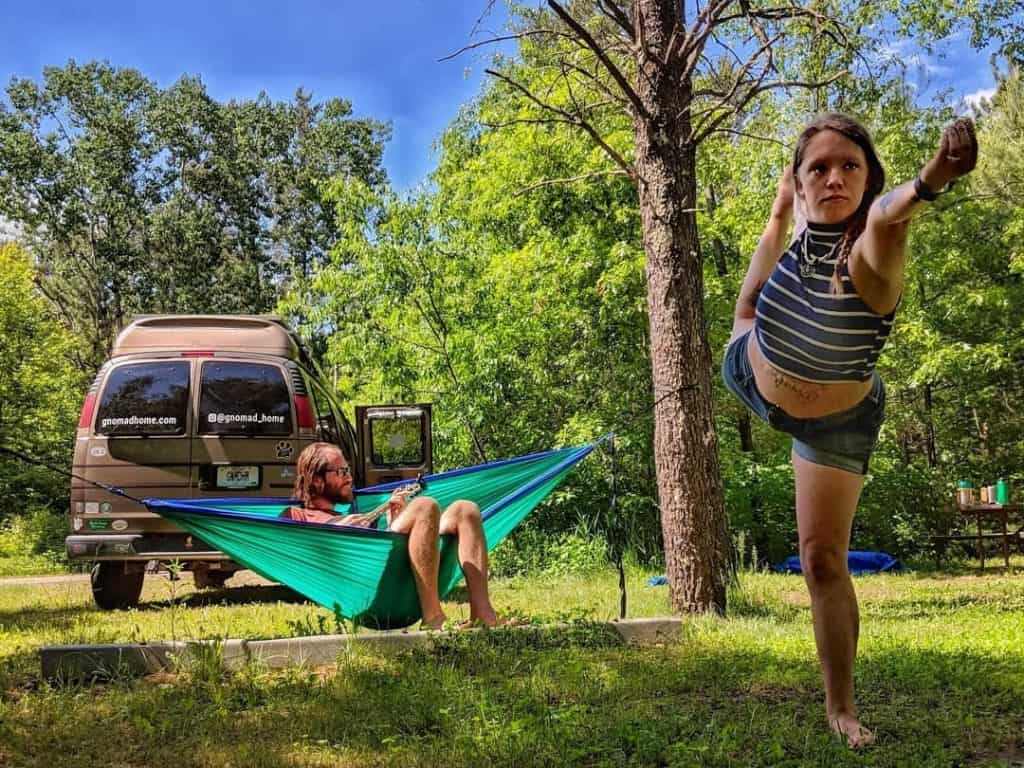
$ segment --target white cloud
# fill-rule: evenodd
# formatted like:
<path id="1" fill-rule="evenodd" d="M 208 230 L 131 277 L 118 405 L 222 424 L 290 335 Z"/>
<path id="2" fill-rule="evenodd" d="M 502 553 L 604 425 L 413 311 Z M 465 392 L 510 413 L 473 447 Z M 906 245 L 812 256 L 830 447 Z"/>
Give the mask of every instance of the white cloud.
<path id="1" fill-rule="evenodd" d="M 976 111 L 980 109 L 982 100 L 992 99 L 996 92 L 996 88 L 983 88 L 963 96 L 963 102 L 972 108 Z"/>

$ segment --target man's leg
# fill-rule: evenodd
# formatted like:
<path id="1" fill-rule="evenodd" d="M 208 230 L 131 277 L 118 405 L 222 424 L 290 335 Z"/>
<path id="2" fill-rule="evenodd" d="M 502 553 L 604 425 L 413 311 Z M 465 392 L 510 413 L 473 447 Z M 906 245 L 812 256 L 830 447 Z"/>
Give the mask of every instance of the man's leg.
<path id="1" fill-rule="evenodd" d="M 488 582 L 488 557 L 480 510 L 477 504 L 470 501 L 458 500 L 447 508 L 441 518 L 439 531 L 443 535 L 456 535 L 458 545 L 458 560 L 464 574 L 470 602 L 471 619 L 479 621 L 490 627 L 498 623 L 498 617 L 489 599 Z"/>
<path id="2" fill-rule="evenodd" d="M 859 628 L 859 613 L 847 561 L 852 522 L 864 479 L 861 475 L 807 461 L 794 452 L 792 458 L 796 483 L 796 500 L 801 564 L 810 593 L 815 638 L 824 678 L 827 716 L 831 728 L 853 747 L 866 746 L 874 741 L 874 735 L 860 724 L 854 700 L 853 671 Z"/>
<path id="3" fill-rule="evenodd" d="M 419 497 L 410 502 L 390 526 L 390 530 L 409 535 L 409 554 L 421 608 L 423 623 L 438 629 L 442 627 L 446 618 L 440 603 L 438 592 L 440 510 L 436 501 L 429 497 Z"/>

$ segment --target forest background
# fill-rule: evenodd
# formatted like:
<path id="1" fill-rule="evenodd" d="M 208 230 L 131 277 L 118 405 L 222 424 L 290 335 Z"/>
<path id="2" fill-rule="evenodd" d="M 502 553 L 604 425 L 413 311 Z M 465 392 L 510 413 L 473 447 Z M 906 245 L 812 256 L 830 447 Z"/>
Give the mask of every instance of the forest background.
<path id="1" fill-rule="evenodd" d="M 497 77 L 457 114 L 438 142 L 438 163 L 424 188 L 400 194 L 391 189 L 381 161 L 390 126 L 357 116 L 343 97 L 317 102 L 300 89 L 291 100 L 216 101 L 199 77 L 184 77 L 164 89 L 140 72 L 99 62 L 47 67 L 38 80 L 12 79 L 0 104 L 0 213 L 13 227 L 0 252 L 0 444 L 67 466 L 81 400 L 119 329 L 135 314 L 162 312 L 280 312 L 311 345 L 344 402 L 433 401 L 438 469 L 589 441 L 609 431 L 617 432 L 617 517 L 610 520 L 608 460 L 589 462 L 511 540 L 512 561 L 537 564 L 560 537 L 589 542 L 610 531 L 637 561 L 656 564 L 662 556 L 652 441 L 654 403 L 640 216 L 635 186 L 579 126 L 543 119 L 535 99 Z M 982 149 L 979 171 L 919 216 L 913 229 L 906 287 L 894 332 L 879 365 L 888 389 L 888 416 L 855 523 L 853 546 L 910 557 L 952 522 L 952 487 L 959 478 L 1024 486 L 1022 273 L 1024 269 L 1024 93 L 1019 73 L 1024 41 L 1017 2 L 993 0 L 973 3 L 819 3 L 831 14 L 852 10 L 853 46 L 808 49 L 798 36 L 776 43 L 776 63 L 795 80 L 811 81 L 846 55 L 844 76 L 818 88 L 765 92 L 701 144 L 698 155 L 698 227 L 703 254 L 706 330 L 717 367 L 728 335 L 737 291 L 799 128 L 814 113 L 835 108 L 856 115 L 871 129 L 892 185 L 910 179 L 935 148 L 942 126 L 965 109 L 957 93 L 939 93 L 924 104 L 906 82 L 906 43 L 930 52 L 956 33 L 996 52 L 997 88 L 992 99 L 974 106 Z M 718 385 L 715 408 L 726 508 L 740 557 L 771 563 L 796 550 L 789 443 L 756 422 Z M 513 50 L 496 54 L 494 66 L 554 104 L 583 105 L 602 142 L 628 160 L 633 150 L 630 117 L 607 103 L 607 82 L 552 68 L 550 37 L 532 34 L 558 25 L 549 12 L 512 8 Z M 61 551 L 68 483 L 49 471 L 0 457 L 0 524 L 39 551 Z M 712 78 L 730 76 L 730 50 L 710 46 Z"/>

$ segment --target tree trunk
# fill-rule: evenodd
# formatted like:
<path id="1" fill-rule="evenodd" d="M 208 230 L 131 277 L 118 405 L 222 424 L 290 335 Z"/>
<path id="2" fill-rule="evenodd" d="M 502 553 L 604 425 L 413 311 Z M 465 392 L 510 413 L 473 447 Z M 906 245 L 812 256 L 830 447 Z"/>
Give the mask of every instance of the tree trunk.
<path id="1" fill-rule="evenodd" d="M 738 417 L 737 424 L 740 440 L 741 451 L 749 453 L 753 453 L 754 449 L 752 430 L 752 423 L 749 410 L 743 407 Z"/>
<path id="2" fill-rule="evenodd" d="M 924 392 L 925 421 L 926 453 L 929 468 L 933 468 L 937 466 L 937 453 L 932 402 L 932 385 L 926 382 Z"/>
<path id="3" fill-rule="evenodd" d="M 719 277 L 724 277 L 728 275 L 727 251 L 727 247 L 724 241 L 720 237 L 716 237 L 712 239 L 710 250 L 716 272 Z M 708 217 L 713 217 L 717 204 L 717 197 L 713 185 L 708 185 L 707 191 L 705 197 L 705 203 Z"/>
<path id="4" fill-rule="evenodd" d="M 694 210 L 696 198 L 696 152 L 691 140 L 687 107 L 691 100 L 692 84 L 682 80 L 683 61 L 677 56 L 664 62 L 671 32 L 681 24 L 678 2 L 663 0 L 637 0 L 637 25 L 642 25 L 644 46 L 638 46 L 639 66 L 636 89 L 646 114 L 634 113 L 634 128 L 643 242 L 646 256 L 654 397 L 654 454 L 671 605 L 676 612 L 725 611 L 728 558 L 728 534 L 721 486 L 717 439 L 713 424 L 711 362 L 705 329 L 702 263 Z"/>

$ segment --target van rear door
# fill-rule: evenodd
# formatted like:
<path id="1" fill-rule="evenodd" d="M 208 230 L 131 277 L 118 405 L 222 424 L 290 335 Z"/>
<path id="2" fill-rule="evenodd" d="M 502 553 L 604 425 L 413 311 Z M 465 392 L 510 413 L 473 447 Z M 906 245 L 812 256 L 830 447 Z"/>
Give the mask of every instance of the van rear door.
<path id="1" fill-rule="evenodd" d="M 190 440 L 188 436 L 191 360 L 162 360 L 126 362 L 112 366 L 103 382 L 91 428 L 81 429 L 79 439 L 86 442 L 85 451 L 75 451 L 81 463 L 75 466 L 76 473 L 94 481 L 122 488 L 134 497 L 189 497 Z M 75 503 L 75 514 L 84 514 L 84 526 L 89 530 L 107 529 L 112 525 L 109 519 L 88 517 L 93 514 L 112 514 L 121 517 L 156 517 L 134 502 L 87 485 L 78 490 L 84 501 Z"/>
<path id="2" fill-rule="evenodd" d="M 432 413 L 430 404 L 392 405 L 357 406 L 355 410 L 361 469 L 367 487 L 405 479 L 413 479 L 420 474 L 429 474 L 433 472 L 432 451 Z"/>
<path id="3" fill-rule="evenodd" d="M 302 413 L 293 413 L 293 400 L 286 380 L 287 372 L 277 362 L 210 358 L 201 361 L 198 379 L 197 415 L 192 450 L 194 483 L 201 496 L 289 496 L 294 483 L 294 463 L 298 451 L 297 422 L 304 418 Z M 295 398 L 297 409 L 302 398 Z"/>

